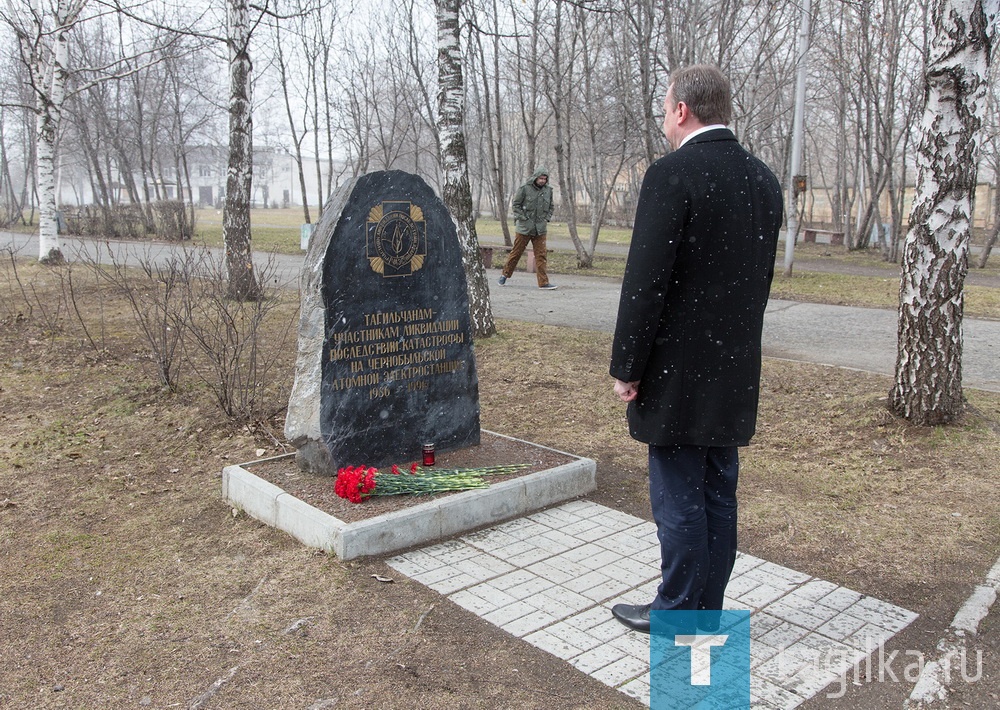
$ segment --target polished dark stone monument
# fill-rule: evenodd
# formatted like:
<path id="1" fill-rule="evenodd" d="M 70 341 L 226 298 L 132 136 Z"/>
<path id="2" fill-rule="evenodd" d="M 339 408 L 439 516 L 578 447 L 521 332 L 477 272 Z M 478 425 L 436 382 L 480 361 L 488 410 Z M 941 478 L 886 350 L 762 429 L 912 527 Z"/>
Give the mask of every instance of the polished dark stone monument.
<path id="1" fill-rule="evenodd" d="M 331 198 L 309 244 L 301 278 L 301 307 L 296 372 L 285 424 L 285 437 L 295 446 L 300 469 L 333 476 L 339 467 L 365 464 L 377 467 L 420 460 L 422 446 L 430 442 L 440 452 L 479 444 L 480 431 L 478 388 L 465 276 L 455 224 L 443 202 L 421 178 L 398 170 L 366 174 L 341 186 Z"/>

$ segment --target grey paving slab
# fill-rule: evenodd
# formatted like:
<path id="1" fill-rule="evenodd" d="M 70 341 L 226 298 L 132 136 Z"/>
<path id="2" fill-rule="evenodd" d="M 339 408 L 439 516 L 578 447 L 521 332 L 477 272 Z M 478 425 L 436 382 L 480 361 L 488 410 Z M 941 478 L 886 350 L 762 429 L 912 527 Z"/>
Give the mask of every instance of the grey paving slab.
<path id="1" fill-rule="evenodd" d="M 450 600 L 522 640 L 566 662 L 595 679 L 649 705 L 650 693 L 649 637 L 628 630 L 609 615 L 614 603 L 643 604 L 652 597 L 659 574 L 655 526 L 651 523 L 588 501 L 574 501 L 439 544 L 415 550 L 387 560 L 395 570 L 447 596 Z M 917 618 L 915 613 L 829 582 L 740 552 L 727 593 L 726 608 L 751 610 L 751 707 L 769 710 L 791 710 L 828 687 Z M 603 553 L 601 566 L 588 564 Z M 597 538 L 590 533 L 597 527 L 603 532 Z"/>

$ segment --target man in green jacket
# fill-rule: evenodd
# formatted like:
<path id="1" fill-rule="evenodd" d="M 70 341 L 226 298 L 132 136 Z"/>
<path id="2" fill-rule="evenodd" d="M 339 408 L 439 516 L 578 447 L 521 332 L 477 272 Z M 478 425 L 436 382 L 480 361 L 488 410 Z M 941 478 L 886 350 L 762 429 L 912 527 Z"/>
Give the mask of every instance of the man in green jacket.
<path id="1" fill-rule="evenodd" d="M 512 275 L 529 241 L 532 243 L 536 266 L 538 288 L 552 291 L 558 287 L 549 282 L 547 274 L 547 255 L 546 242 L 547 224 L 553 213 L 553 190 L 548 184 L 548 171 L 544 168 L 539 168 L 529 180 L 519 187 L 512 201 L 516 235 L 514 244 L 499 279 L 499 283 L 502 287 Z"/>

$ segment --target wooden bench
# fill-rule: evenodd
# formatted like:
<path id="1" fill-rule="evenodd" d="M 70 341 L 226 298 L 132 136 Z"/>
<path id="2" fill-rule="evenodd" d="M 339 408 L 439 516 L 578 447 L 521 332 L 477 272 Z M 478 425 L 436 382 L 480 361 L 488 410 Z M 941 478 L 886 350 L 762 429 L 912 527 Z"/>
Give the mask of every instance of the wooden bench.
<path id="1" fill-rule="evenodd" d="M 844 232 L 839 231 L 816 229 L 807 229 L 804 230 L 803 242 L 808 243 L 817 243 L 817 235 L 824 235 L 830 238 L 830 244 L 835 246 L 844 244 Z"/>
<path id="2" fill-rule="evenodd" d="M 484 268 L 488 269 L 492 268 L 492 266 L 494 251 L 509 250 L 509 247 L 480 246 L 479 249 Z"/>

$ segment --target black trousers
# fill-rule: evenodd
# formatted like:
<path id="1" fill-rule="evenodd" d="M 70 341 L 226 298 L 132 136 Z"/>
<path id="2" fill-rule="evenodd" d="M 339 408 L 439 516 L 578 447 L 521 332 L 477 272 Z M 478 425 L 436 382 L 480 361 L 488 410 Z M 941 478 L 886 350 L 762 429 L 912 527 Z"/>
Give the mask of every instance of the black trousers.
<path id="1" fill-rule="evenodd" d="M 737 447 L 675 446 L 659 446 L 649 445 L 650 500 L 661 549 L 661 582 L 651 610 L 721 610 L 725 591 L 736 558 L 737 518 L 737 488 L 739 464 Z"/>

